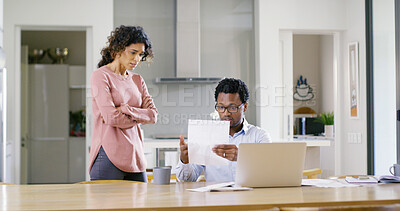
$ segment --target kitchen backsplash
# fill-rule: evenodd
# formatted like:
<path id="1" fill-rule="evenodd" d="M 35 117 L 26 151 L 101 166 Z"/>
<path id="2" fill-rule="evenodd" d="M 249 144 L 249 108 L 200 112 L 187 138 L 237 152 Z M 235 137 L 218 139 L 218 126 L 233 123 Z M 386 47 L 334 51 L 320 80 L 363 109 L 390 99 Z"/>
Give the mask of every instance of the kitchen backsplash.
<path id="1" fill-rule="evenodd" d="M 142 125 L 146 137 L 152 138 L 159 135 L 164 135 L 187 134 L 187 123 L 188 119 L 211 119 L 209 114 L 213 112 L 215 103 L 214 96 L 214 91 L 216 84 L 158 84 L 160 85 L 150 84 L 148 86 L 149 91 L 153 98 L 156 106 L 159 112 L 157 124 L 151 125 Z"/>

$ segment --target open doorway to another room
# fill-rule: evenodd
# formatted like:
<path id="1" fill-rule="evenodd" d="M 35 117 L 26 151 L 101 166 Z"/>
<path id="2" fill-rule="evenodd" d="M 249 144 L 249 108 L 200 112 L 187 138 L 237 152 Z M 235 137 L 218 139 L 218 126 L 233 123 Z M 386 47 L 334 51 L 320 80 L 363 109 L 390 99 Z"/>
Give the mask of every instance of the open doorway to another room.
<path id="1" fill-rule="evenodd" d="M 293 106 L 294 118 L 299 117 L 315 117 L 323 112 L 334 112 L 334 97 L 333 74 L 333 35 L 319 35 L 293 34 L 293 84 L 294 88 L 293 92 Z M 295 135 L 306 135 L 323 136 L 325 131 L 323 126 L 316 124 L 310 125 L 310 128 L 302 128 L 305 129 L 309 129 L 309 131 L 303 131 L 296 127 L 296 120 L 295 122 Z"/>
<path id="2" fill-rule="evenodd" d="M 73 183 L 85 180 L 85 145 L 86 119 L 85 115 L 86 103 L 86 31 L 55 31 L 33 30 L 21 30 L 21 37 L 21 167 L 21 184 Z"/>
<path id="3" fill-rule="evenodd" d="M 298 139 L 327 141 L 330 142 L 329 146 L 309 147 L 307 149 L 308 156 L 311 155 L 315 159 L 310 159 L 306 164 L 305 169 L 318 168 L 322 168 L 322 172 L 321 178 L 326 178 L 335 175 L 336 162 L 335 155 L 335 135 L 329 129 L 335 126 L 325 126 L 325 124 L 331 124 L 326 122 L 323 123 L 318 120 L 318 116 L 328 114 L 334 114 L 335 108 L 335 101 L 334 97 L 335 93 L 334 78 L 334 35 L 330 34 L 293 34 L 293 129 L 293 137 Z M 333 115 L 331 121 L 333 124 Z"/>

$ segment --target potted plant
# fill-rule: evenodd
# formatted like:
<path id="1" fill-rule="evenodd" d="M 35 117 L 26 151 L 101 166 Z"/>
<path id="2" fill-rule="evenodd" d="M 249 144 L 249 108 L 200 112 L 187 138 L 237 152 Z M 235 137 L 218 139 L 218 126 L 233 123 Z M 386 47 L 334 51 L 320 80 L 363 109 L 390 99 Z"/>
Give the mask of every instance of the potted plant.
<path id="1" fill-rule="evenodd" d="M 334 113 L 332 112 L 322 112 L 317 118 L 319 122 L 323 123 L 324 125 L 325 137 L 333 137 L 334 135 Z"/>
<path id="2" fill-rule="evenodd" d="M 74 112 L 70 111 L 70 136 L 74 136 L 83 137 L 85 136 L 86 126 L 86 117 L 85 110 L 84 109 Z"/>

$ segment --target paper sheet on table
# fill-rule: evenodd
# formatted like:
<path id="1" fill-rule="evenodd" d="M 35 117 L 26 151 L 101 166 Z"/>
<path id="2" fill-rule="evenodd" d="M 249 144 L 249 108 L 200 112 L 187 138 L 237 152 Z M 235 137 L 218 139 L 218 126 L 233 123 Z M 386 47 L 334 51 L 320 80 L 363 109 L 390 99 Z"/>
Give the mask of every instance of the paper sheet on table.
<path id="1" fill-rule="evenodd" d="M 323 187 L 327 188 L 338 187 L 356 187 L 360 185 L 350 184 L 346 183 L 348 182 L 338 181 L 340 180 L 322 179 L 302 179 L 302 186 L 306 186 Z"/>
<path id="2" fill-rule="evenodd" d="M 217 144 L 229 144 L 229 129 L 230 121 L 197 120 L 188 120 L 188 146 L 189 162 L 191 163 L 203 165 L 228 165 L 228 160 L 217 155 L 211 149 Z"/>
<path id="3" fill-rule="evenodd" d="M 247 187 L 235 186 L 234 182 L 229 182 L 225 183 L 221 183 L 210 185 L 203 187 L 192 189 L 187 189 L 188 191 L 199 192 L 217 192 L 236 191 L 248 191 L 253 189 L 249 187 Z"/>

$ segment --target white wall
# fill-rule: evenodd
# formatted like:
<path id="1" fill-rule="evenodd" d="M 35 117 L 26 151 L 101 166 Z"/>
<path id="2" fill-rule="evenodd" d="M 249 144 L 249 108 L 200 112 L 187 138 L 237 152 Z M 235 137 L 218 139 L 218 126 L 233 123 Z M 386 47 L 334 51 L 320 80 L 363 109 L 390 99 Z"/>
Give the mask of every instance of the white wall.
<path id="1" fill-rule="evenodd" d="M 3 47 L 3 30 L 4 22 L 3 24 L 4 20 L 3 22 L 4 17 L 3 16 L 5 15 L 0 15 L 0 30 L 1 28 L 0 35 L 0 46 Z M 1 14 L 4 14 L 4 0 L 0 0 L 0 10 Z"/>
<path id="2" fill-rule="evenodd" d="M 0 181 L 3 181 L 3 174 L 5 166 L 4 162 L 3 164 L 4 158 L 4 154 L 3 141 L 5 140 L 4 137 L 4 131 L 1 131 L 0 134 L 1 134 L 0 139 Z M 0 47 L 3 48 L 3 25 L 3 15 L 0 15 Z M 0 14 L 3 14 L 3 0 L 0 0 Z M 4 80 L 2 80 L 3 78 L 3 73 L 1 73 L 1 78 L 0 76 L 1 82 L 1 91 L 3 94 L 3 84 Z M 2 114 L 0 114 L 1 118 L 0 121 L 3 121 L 3 116 L 5 115 L 3 109 L 4 109 L 3 105 L 1 105 L 2 107 Z M 1 129 L 0 130 L 2 130 L 4 129 L 4 125 Z M 1 101 L 2 103 L 4 102 L 2 98 Z M 2 97 L 3 99 L 3 96 L 1 96 Z"/>
<path id="3" fill-rule="evenodd" d="M 374 140 L 375 154 L 374 158 L 375 166 L 375 174 L 381 175 L 385 174 L 389 174 L 388 168 L 396 162 L 396 72 L 395 49 L 395 25 L 394 2 L 393 0 L 381 0 L 377 1 L 373 1 L 373 24 L 374 68 L 374 128 Z"/>
<path id="4" fill-rule="evenodd" d="M 341 56 L 341 61 L 338 74 L 338 90 L 340 99 L 337 103 L 341 112 L 341 116 L 339 124 L 341 132 L 341 163 L 340 163 L 342 174 L 367 174 L 367 147 L 366 138 L 367 134 L 366 97 L 366 71 L 365 66 L 366 62 L 365 43 L 365 5 L 363 0 L 352 0 L 350 1 L 346 1 L 345 13 L 347 29 L 342 33 Z M 348 61 L 348 43 L 357 41 L 359 45 L 359 96 L 360 102 L 358 119 L 350 119 L 350 105 Z M 361 133 L 361 144 L 348 143 L 348 133 Z"/>
<path id="5" fill-rule="evenodd" d="M 310 100 L 306 101 L 301 101 L 293 100 L 293 111 L 300 107 L 309 107 L 313 109 L 316 113 L 320 113 L 320 105 L 319 103 L 321 86 L 320 79 L 321 70 L 320 65 L 320 35 L 304 35 L 293 35 L 293 88 L 297 83 L 297 79 L 299 81 L 300 75 L 307 79 L 307 83 L 313 90 L 314 97 Z M 294 91 L 296 91 L 294 87 Z"/>
<path id="6" fill-rule="evenodd" d="M 278 70 L 279 30 L 307 31 L 331 33 L 335 32 L 339 35 L 340 47 L 336 48 L 339 58 L 334 63 L 337 68 L 338 83 L 337 94 L 334 98 L 339 106 L 335 117 L 337 137 L 335 141 L 341 154 L 339 168 L 336 173 L 352 173 L 365 174 L 367 170 L 366 143 L 366 105 L 365 97 L 366 93 L 365 72 L 365 29 L 364 0 L 305 0 L 301 1 L 295 0 L 283 0 L 279 1 L 269 0 L 257 0 L 255 9 L 256 19 L 255 23 L 256 29 L 256 46 L 260 46 L 256 50 L 256 64 L 257 84 L 260 88 L 257 94 L 261 99 L 258 111 L 260 126 L 270 131 L 273 139 L 281 139 L 284 125 L 282 115 L 283 105 L 277 104 L 278 95 L 275 88 L 282 88 L 284 77 Z M 348 111 L 349 104 L 347 86 L 348 77 L 347 70 L 347 43 L 351 41 L 359 41 L 360 69 L 360 119 L 350 121 Z M 347 144 L 347 132 L 358 132 L 362 134 L 362 144 Z M 291 90 L 286 90 L 284 94 L 291 93 Z"/>
<path id="7" fill-rule="evenodd" d="M 271 0 L 256 0 L 255 12 L 256 46 L 260 46 L 256 51 L 256 72 L 258 81 L 256 83 L 258 87 L 257 94 L 259 100 L 257 113 L 260 117 L 257 124 L 270 131 L 272 138 L 276 140 L 282 138 L 283 128 L 283 120 L 282 115 L 283 106 L 279 101 L 281 94 L 287 95 L 292 93 L 292 89 L 286 88 L 282 94 L 277 91 L 283 87 L 284 76 L 279 70 L 278 56 L 279 48 L 279 30 L 308 31 L 325 31 L 327 32 L 344 30 L 346 26 L 344 12 L 345 0 L 339 0 L 334 1 L 324 0 L 308 0 L 304 1 L 290 0 L 277 1 Z"/>
<path id="8" fill-rule="evenodd" d="M 48 30 L 74 29 L 87 30 L 87 46 L 88 51 L 86 55 L 87 75 L 87 81 L 89 80 L 91 72 L 94 70 L 100 58 L 99 52 L 106 43 L 107 39 L 113 27 L 113 0 L 88 0 L 84 1 L 76 0 L 65 1 L 59 0 L 37 0 L 33 1 L 15 0 L 4 0 L 4 47 L 7 54 L 7 79 L 8 83 L 7 114 L 7 134 L 6 141 L 11 145 L 14 150 L 11 157 L 7 161 L 10 165 L 5 182 L 19 183 L 20 179 L 19 171 L 20 153 L 20 106 L 20 66 L 19 62 L 20 54 L 19 44 L 21 35 L 18 31 L 19 28 L 24 29 L 30 28 L 37 29 L 45 27 Z M 90 100 L 88 97 L 87 118 L 87 128 L 91 128 L 91 107 Z M 87 133 L 87 139 L 91 139 L 91 133 Z"/>
<path id="9" fill-rule="evenodd" d="M 334 111 L 334 102 L 333 97 L 334 93 L 333 88 L 334 88 L 333 84 L 333 80 L 334 75 L 333 70 L 333 57 L 334 59 L 333 50 L 333 35 L 320 35 L 320 47 L 319 51 L 320 57 L 320 70 L 321 74 L 319 76 L 319 81 L 321 85 L 319 92 L 319 98 L 318 102 L 320 106 L 320 112 L 330 112 Z"/>

